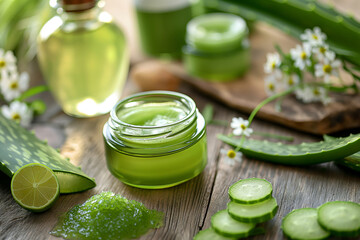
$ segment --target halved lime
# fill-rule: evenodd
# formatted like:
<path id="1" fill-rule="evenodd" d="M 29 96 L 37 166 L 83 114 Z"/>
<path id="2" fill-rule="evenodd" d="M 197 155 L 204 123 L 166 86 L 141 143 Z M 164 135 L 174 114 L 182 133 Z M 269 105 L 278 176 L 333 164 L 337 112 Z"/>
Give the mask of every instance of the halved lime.
<path id="1" fill-rule="evenodd" d="M 11 185 L 11 190 L 13 197 L 18 204 L 22 207 L 30 211 L 37 212 L 41 212 L 46 210 L 52 206 L 55 202 L 59 196 L 59 192 L 60 188 L 58 181 L 55 174 L 51 169 L 44 165 L 36 163 L 31 163 L 22 167 L 16 171 L 12 178 Z"/>

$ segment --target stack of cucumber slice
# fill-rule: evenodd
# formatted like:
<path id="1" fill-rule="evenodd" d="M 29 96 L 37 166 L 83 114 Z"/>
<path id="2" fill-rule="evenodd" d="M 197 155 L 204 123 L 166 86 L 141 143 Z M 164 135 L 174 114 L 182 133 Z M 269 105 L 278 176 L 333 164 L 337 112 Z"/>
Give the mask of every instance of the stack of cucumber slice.
<path id="1" fill-rule="evenodd" d="M 355 237 L 360 236 L 360 204 L 354 202 L 344 201 L 334 201 L 332 202 L 327 202 L 316 209 L 314 208 L 305 208 L 293 210 L 282 220 L 282 228 L 285 235 L 290 239 L 317 240 L 326 239 L 330 236 L 347 237 Z"/>
<path id="2" fill-rule="evenodd" d="M 226 210 L 222 210 L 214 214 L 211 219 L 211 228 L 200 231 L 194 238 L 194 240 L 201 240 L 205 239 L 222 240 L 237 239 L 264 233 L 264 228 L 256 228 L 256 224 L 267 221 L 273 218 L 278 210 L 278 206 L 275 198 L 272 197 L 272 187 L 271 183 L 263 179 L 255 178 L 250 178 L 238 181 L 229 188 L 229 196 L 232 202 L 229 202 Z"/>

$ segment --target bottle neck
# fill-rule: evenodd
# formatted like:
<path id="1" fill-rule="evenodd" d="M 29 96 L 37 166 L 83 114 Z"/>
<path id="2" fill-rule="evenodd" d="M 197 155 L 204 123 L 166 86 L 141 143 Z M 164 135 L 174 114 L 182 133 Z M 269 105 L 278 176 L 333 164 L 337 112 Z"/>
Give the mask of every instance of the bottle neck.
<path id="1" fill-rule="evenodd" d="M 105 2 L 101 0 L 50 0 L 50 6 L 55 9 L 58 16 L 60 16 L 63 21 L 82 21 L 91 20 L 99 18 L 99 15 L 104 12 L 103 9 Z"/>
<path id="2" fill-rule="evenodd" d="M 58 12 L 61 18 L 65 21 L 85 21 L 90 20 L 97 19 L 102 11 L 102 7 L 101 7 L 97 5 L 93 7 L 92 8 L 80 11 L 65 11 L 60 9 Z"/>
<path id="3" fill-rule="evenodd" d="M 97 5 L 98 1 L 99 0 L 58 0 L 59 2 L 59 3 L 65 12 L 80 12 L 88 10 L 93 8 Z"/>

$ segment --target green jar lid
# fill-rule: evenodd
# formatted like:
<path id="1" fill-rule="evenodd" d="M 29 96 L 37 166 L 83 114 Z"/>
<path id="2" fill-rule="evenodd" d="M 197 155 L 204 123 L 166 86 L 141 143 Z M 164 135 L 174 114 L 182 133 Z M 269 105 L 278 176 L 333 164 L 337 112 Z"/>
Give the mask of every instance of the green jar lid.
<path id="1" fill-rule="evenodd" d="M 224 13 L 210 13 L 195 18 L 190 21 L 187 26 L 187 37 L 186 35 L 187 44 L 199 51 L 209 52 L 214 53 L 230 51 L 237 48 L 241 45 L 243 40 L 247 37 L 248 33 L 248 29 L 244 20 L 236 15 Z"/>

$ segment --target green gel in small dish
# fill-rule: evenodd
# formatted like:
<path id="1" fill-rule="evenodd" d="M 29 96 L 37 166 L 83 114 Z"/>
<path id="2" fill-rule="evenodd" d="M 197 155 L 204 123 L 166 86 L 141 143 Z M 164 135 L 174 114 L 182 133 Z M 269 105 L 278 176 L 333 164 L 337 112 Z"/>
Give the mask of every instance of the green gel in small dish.
<path id="1" fill-rule="evenodd" d="M 90 240 L 101 239 L 122 240 L 138 238 L 146 233 L 153 228 L 160 228 L 163 224 L 163 213 L 155 210 L 148 210 L 143 204 L 133 200 L 129 200 L 119 195 L 109 192 L 104 192 L 93 196 L 81 205 L 77 205 L 64 215 L 60 219 L 58 223 L 50 233 L 55 236 L 67 239 L 81 240 L 84 239 Z"/>
<path id="2" fill-rule="evenodd" d="M 233 80 L 245 74 L 250 65 L 250 51 L 249 42 L 247 38 L 248 34 L 248 29 L 245 21 L 241 18 L 235 15 L 224 13 L 210 13 L 195 18 L 190 21 L 187 26 L 186 40 L 187 45 L 183 47 L 183 56 L 185 68 L 190 75 L 212 81 L 228 81 Z"/>

